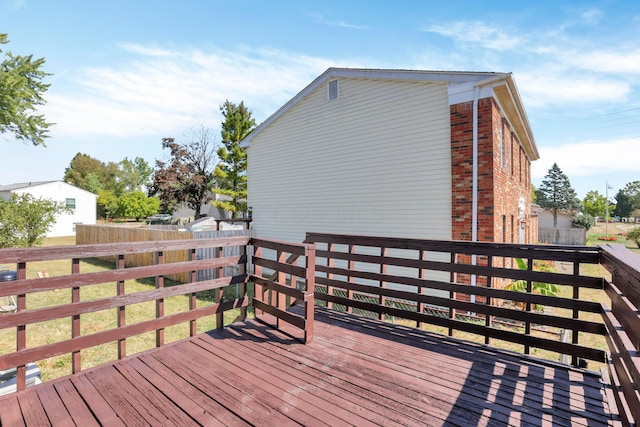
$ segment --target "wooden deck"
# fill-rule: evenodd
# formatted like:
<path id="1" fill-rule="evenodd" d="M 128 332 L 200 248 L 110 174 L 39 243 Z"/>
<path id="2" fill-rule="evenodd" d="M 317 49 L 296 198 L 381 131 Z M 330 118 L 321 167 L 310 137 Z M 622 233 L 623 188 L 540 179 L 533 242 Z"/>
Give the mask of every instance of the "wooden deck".
<path id="1" fill-rule="evenodd" d="M 433 334 L 323 309 L 316 308 L 315 341 L 304 345 L 273 329 L 253 320 L 172 344 L 54 381 L 0 399 L 1 426 L 36 425 L 253 425 L 266 426 L 309 425 L 405 426 L 546 425 L 601 426 L 611 424 L 606 388 L 592 372 L 539 361 Z"/>

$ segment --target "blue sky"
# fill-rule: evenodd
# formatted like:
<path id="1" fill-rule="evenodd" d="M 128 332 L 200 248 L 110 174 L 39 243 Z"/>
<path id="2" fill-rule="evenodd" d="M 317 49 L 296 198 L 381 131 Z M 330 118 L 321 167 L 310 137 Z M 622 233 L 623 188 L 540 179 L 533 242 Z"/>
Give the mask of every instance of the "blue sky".
<path id="1" fill-rule="evenodd" d="M 1 49 L 46 58 L 45 71 L 52 73 L 44 114 L 53 123 L 46 148 L 27 145 L 0 134 L 1 161 L 0 184 L 61 179 L 73 156 L 80 151 L 105 162 L 142 157 L 152 165 L 168 156 L 161 146 L 161 138 L 170 136 L 186 143 L 201 125 L 210 129 L 219 142 L 220 106 L 224 101 L 245 102 L 260 123 L 330 66 L 351 67 L 513 72 L 542 158 L 532 165 L 532 180 L 537 186 L 555 161 L 566 174 L 580 197 L 592 189 L 604 194 L 608 180 L 610 198 L 628 182 L 640 179 L 640 2 L 634 1 L 451 1 L 195 1 L 90 1 L 0 0 L 0 33 L 8 33 L 10 43 Z"/>

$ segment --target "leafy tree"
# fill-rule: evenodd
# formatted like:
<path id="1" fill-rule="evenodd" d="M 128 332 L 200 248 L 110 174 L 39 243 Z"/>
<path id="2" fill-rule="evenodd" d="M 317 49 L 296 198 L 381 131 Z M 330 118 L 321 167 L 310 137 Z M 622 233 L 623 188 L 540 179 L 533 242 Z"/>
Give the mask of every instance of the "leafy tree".
<path id="1" fill-rule="evenodd" d="M 592 227 L 594 226 L 595 222 L 595 218 L 591 215 L 587 213 L 580 213 L 572 218 L 572 223 L 574 227 L 583 228 L 588 231 Z"/>
<path id="2" fill-rule="evenodd" d="M 32 55 L 25 56 L 13 54 L 6 51 L 0 64 L 0 133 L 12 133 L 16 139 L 30 141 L 35 145 L 45 146 L 44 140 L 48 137 L 47 132 L 51 123 L 46 122 L 44 116 L 37 114 L 37 107 L 46 103 L 43 97 L 50 85 L 43 83 L 43 79 L 51 74 L 43 72 L 41 68 L 45 62 L 44 58 L 34 59 Z M 9 42 L 7 34 L 0 33 L 0 46 Z"/>
<path id="3" fill-rule="evenodd" d="M 213 189 L 214 193 L 226 196 L 231 200 L 214 201 L 213 205 L 220 209 L 231 211 L 234 219 L 247 210 L 247 178 L 246 174 L 247 164 L 247 152 L 239 146 L 239 142 L 249 135 L 256 125 L 250 110 L 246 108 L 243 102 L 237 105 L 227 100 L 220 108 L 224 118 L 221 131 L 223 146 L 219 148 L 217 154 L 221 161 L 216 167 L 214 174 L 216 181 L 216 188 Z"/>
<path id="4" fill-rule="evenodd" d="M 15 247 L 31 247 L 41 242 L 49 229 L 55 222 L 57 215 L 68 212 L 64 202 L 59 202 L 49 199 L 36 198 L 26 192 L 22 194 L 13 194 L 8 201 L 0 200 L 0 247 L 10 248 Z"/>
<path id="5" fill-rule="evenodd" d="M 598 193 L 598 191 L 589 191 L 586 195 L 582 202 L 583 210 L 585 214 L 588 214 L 594 217 L 598 217 L 605 218 L 607 211 L 607 200 L 605 196 Z M 609 203 L 609 212 L 612 213 L 615 208 L 614 204 Z"/>
<path id="6" fill-rule="evenodd" d="M 144 193 L 140 191 L 135 191 L 124 194 L 117 199 L 114 215 L 115 216 L 123 218 L 132 218 L 139 220 L 158 213 L 160 206 L 160 200 L 155 197 L 149 197 Z"/>
<path id="7" fill-rule="evenodd" d="M 118 181 L 118 177 L 120 172 L 117 164 L 112 162 L 105 163 L 86 154 L 81 153 L 77 153 L 71 161 L 69 167 L 65 168 L 64 181 L 66 182 L 96 194 L 103 190 L 112 191 L 117 197 L 122 193 L 122 186 Z"/>
<path id="8" fill-rule="evenodd" d="M 114 218 L 117 208 L 117 204 L 118 198 L 110 191 L 102 190 L 97 193 L 98 195 L 96 203 L 97 203 L 97 213 L 98 217 L 103 218 Z"/>
<path id="9" fill-rule="evenodd" d="M 617 204 L 616 203 L 615 215 L 622 217 L 628 217 L 632 216 L 633 211 L 640 208 L 640 181 L 634 181 L 627 183 L 623 189 L 619 190 L 615 197 Z"/>
<path id="10" fill-rule="evenodd" d="M 160 211 L 165 212 L 172 212 L 175 207 L 183 203 L 195 211 L 195 217 L 199 219 L 202 205 L 212 200 L 211 188 L 213 179 L 213 164 L 215 157 L 214 146 L 211 140 L 209 130 L 202 128 L 197 132 L 193 132 L 191 143 L 179 144 L 172 138 L 162 138 L 163 149 L 170 149 L 171 162 L 167 163 L 156 159 L 156 168 L 148 194 L 158 196 L 160 200 Z"/>
<path id="11" fill-rule="evenodd" d="M 627 233 L 627 238 L 630 240 L 634 241 L 639 248 L 640 248 L 640 227 L 637 227 Z"/>
<path id="12" fill-rule="evenodd" d="M 150 185 L 153 169 L 143 158 L 137 157 L 132 161 L 125 157 L 119 164 L 118 181 L 125 192 L 136 191 L 141 191 Z"/>
<path id="13" fill-rule="evenodd" d="M 575 209 L 580 205 L 575 191 L 572 187 L 568 178 L 561 170 L 555 162 L 544 178 L 540 187 L 536 192 L 536 198 L 539 205 L 544 208 L 552 210 L 554 221 L 554 228 L 557 227 L 557 213 L 559 209 Z"/>

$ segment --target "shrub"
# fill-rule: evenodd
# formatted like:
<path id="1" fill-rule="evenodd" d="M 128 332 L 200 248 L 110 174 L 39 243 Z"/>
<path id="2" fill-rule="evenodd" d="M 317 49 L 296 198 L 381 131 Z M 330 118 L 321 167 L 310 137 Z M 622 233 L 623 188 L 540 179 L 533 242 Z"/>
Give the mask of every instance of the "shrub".
<path id="1" fill-rule="evenodd" d="M 583 228 L 588 231 L 592 227 L 593 227 L 595 223 L 595 219 L 592 215 L 581 213 L 577 215 L 572 219 L 572 224 L 574 227 Z"/>
<path id="2" fill-rule="evenodd" d="M 640 227 L 637 227 L 632 230 L 628 232 L 627 233 L 627 238 L 632 241 L 636 243 L 636 244 L 640 249 Z"/>

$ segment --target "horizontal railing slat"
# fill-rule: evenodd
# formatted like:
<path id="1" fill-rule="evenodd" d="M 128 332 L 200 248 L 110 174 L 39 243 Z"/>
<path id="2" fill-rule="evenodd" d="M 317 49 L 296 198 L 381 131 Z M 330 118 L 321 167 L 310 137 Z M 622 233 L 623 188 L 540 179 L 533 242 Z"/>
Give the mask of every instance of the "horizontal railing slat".
<path id="1" fill-rule="evenodd" d="M 0 249 L 0 263 L 16 263 L 22 260 L 37 261 L 44 261 L 58 259 L 85 258 L 92 258 L 119 255 L 135 254 L 143 252 L 172 251 L 178 251 L 209 247 L 243 246 L 248 244 L 249 237 L 239 236 L 241 237 L 232 237 L 208 239 L 192 239 L 157 241 L 133 242 L 60 246 L 23 248 L 8 248 Z"/>
<path id="2" fill-rule="evenodd" d="M 221 288 L 234 284 L 244 283 L 247 275 L 237 275 L 203 281 L 133 293 L 113 296 L 89 301 L 84 301 L 37 309 L 28 310 L 4 314 L 2 318 L 3 327 L 15 327 L 21 325 L 25 325 L 77 315 L 90 313 L 108 309 L 151 301 L 162 298 L 166 298 Z"/>
<path id="3" fill-rule="evenodd" d="M 272 305 L 267 304 L 259 300 L 254 299 L 253 303 L 255 308 L 263 311 L 300 329 L 305 329 L 306 323 L 304 318 L 296 315 L 284 310 L 281 310 Z"/>
<path id="4" fill-rule="evenodd" d="M 574 262 L 597 264 L 600 259 L 598 247 L 580 246 L 542 245 L 530 245 L 510 243 L 480 242 L 398 238 L 389 237 L 345 235 L 308 232 L 305 241 L 311 243 L 320 243 L 392 248 L 450 253 L 485 255 L 514 258 L 531 258 L 543 260 Z"/>
<path id="5" fill-rule="evenodd" d="M 60 355 L 111 342 L 193 320 L 206 316 L 248 305 L 248 296 L 241 300 L 232 300 L 170 315 L 96 333 L 77 337 L 47 345 L 26 349 L 0 356 L 0 370 L 22 365 L 43 359 Z"/>
<path id="6" fill-rule="evenodd" d="M 565 318 L 541 313 L 531 312 L 483 304 L 424 294 L 419 294 L 386 288 L 382 288 L 342 281 L 334 280 L 318 277 L 315 282 L 320 285 L 325 285 L 377 296 L 385 296 L 408 301 L 447 308 L 452 308 L 474 313 L 480 313 L 512 320 L 534 323 L 538 325 L 551 326 L 569 329 L 575 329 L 582 332 L 604 335 L 607 331 L 602 323 L 578 319 Z M 522 293 L 507 291 L 512 293 L 516 297 Z"/>
<path id="7" fill-rule="evenodd" d="M 517 280 L 528 280 L 540 282 L 554 283 L 560 285 L 580 286 L 585 288 L 602 289 L 603 285 L 602 278 L 584 276 L 561 274 L 549 272 L 533 271 L 457 263 L 444 262 L 371 255 L 332 251 L 318 250 L 316 256 L 321 257 L 392 266 L 406 267 L 427 270 L 473 274 L 480 276 L 491 276 Z"/>
<path id="8" fill-rule="evenodd" d="M 137 267 L 88 273 L 32 279 L 26 279 L 9 282 L 3 282 L 0 288 L 0 296 L 4 296 L 70 288 L 126 280 L 132 280 L 164 275 L 242 264 L 246 264 L 247 255 L 229 257 L 188 261 Z"/>
<path id="9" fill-rule="evenodd" d="M 394 316 L 445 327 L 480 335 L 524 345 L 527 344 L 542 349 L 589 359 L 605 361 L 605 352 L 601 350 L 574 344 L 524 334 L 501 329 L 488 328 L 487 326 L 421 313 L 407 311 L 386 306 L 325 294 L 315 294 L 316 299 L 361 309 L 362 310 Z"/>
<path id="10" fill-rule="evenodd" d="M 329 274 L 346 276 L 363 279 L 386 282 L 438 290 L 468 294 L 473 294 L 480 296 L 509 300 L 513 300 L 535 304 L 546 305 L 559 308 L 576 309 L 583 311 L 595 313 L 600 313 L 601 309 L 599 303 L 581 300 L 575 300 L 559 297 L 526 293 L 494 288 L 489 288 L 478 286 L 471 286 L 467 284 L 458 284 L 418 278 L 402 276 L 388 275 L 372 272 L 355 271 L 346 269 L 316 265 L 316 271 Z"/>

